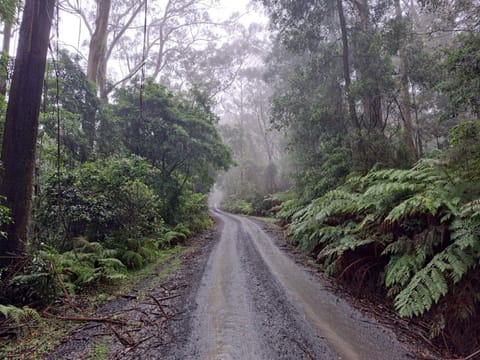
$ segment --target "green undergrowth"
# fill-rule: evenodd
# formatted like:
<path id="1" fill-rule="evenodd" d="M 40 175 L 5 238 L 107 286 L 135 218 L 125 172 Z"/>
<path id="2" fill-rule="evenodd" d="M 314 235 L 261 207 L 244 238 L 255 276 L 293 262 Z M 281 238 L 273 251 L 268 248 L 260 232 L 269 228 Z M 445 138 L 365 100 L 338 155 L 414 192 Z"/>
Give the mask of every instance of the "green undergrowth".
<path id="1" fill-rule="evenodd" d="M 88 353 L 86 360 L 101 360 L 106 359 L 109 351 L 110 343 L 107 339 L 103 339 L 98 342 L 95 345 Z"/>
<path id="2" fill-rule="evenodd" d="M 42 315 L 42 311 L 33 309 L 29 307 L 21 307 L 0 305 L 0 316 L 3 320 L 0 324 L 0 329 L 11 329 L 10 336 L 0 337 L 0 359 L 37 359 L 53 350 L 67 334 L 78 326 L 78 322 L 57 319 Z M 123 277 L 114 283 L 102 284 L 82 294 L 72 295 L 75 302 L 82 310 L 83 314 L 77 314 L 80 316 L 94 313 L 97 308 L 123 294 L 128 294 L 136 285 L 141 284 L 142 288 L 153 287 L 163 281 L 181 265 L 181 255 L 189 252 L 192 248 L 181 245 L 177 246 L 159 251 L 158 256 L 143 268 L 126 272 Z M 96 345 L 91 349 L 87 358 L 94 359 L 102 359 L 107 355 L 108 345 L 103 342 Z M 142 296 L 144 290 L 140 290 L 138 296 Z"/>
<path id="3" fill-rule="evenodd" d="M 268 223 L 276 225 L 275 224 L 277 223 L 277 219 L 273 217 L 269 217 L 265 216 L 265 217 L 256 216 L 252 216 L 252 218 Z"/>
<path id="4" fill-rule="evenodd" d="M 276 214 L 287 226 L 288 241 L 312 256 L 324 272 L 340 281 L 355 295 L 391 304 L 401 317 L 417 319 L 428 328 L 431 339 L 448 348 L 450 352 L 468 355 L 480 347 L 480 283 L 480 168 L 478 164 L 480 129 L 480 122 L 461 124 L 452 130 L 450 150 L 437 159 L 423 159 L 410 169 L 374 169 L 365 175 L 351 174 L 343 184 L 304 205 L 300 199 L 286 199 Z M 466 157 L 463 148 L 467 141 L 473 156 Z"/>

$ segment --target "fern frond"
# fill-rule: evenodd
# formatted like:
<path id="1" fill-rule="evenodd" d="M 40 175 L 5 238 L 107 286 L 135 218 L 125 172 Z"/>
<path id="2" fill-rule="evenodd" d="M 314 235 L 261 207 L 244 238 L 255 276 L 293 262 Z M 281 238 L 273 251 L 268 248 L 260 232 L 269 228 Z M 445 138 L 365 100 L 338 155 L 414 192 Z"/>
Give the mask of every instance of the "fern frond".
<path id="1" fill-rule="evenodd" d="M 125 264 L 122 263 L 119 259 L 115 258 L 100 258 L 102 259 L 98 259 L 97 261 L 102 267 L 120 270 L 122 270 L 126 268 Z"/>
<path id="2" fill-rule="evenodd" d="M 347 251 L 352 251 L 358 248 L 372 243 L 377 240 L 373 237 L 365 239 L 359 239 L 355 236 L 350 234 L 343 237 L 337 242 L 328 245 L 318 254 L 317 259 L 333 258 L 331 259 L 334 260 L 339 257 L 343 255 Z"/>
<path id="3" fill-rule="evenodd" d="M 399 285 L 403 286 L 409 282 L 411 278 L 416 272 L 420 270 L 424 263 L 425 259 L 424 254 L 406 254 L 402 256 L 395 256 L 391 258 L 385 269 L 385 285 L 388 289 L 395 285 Z"/>
<path id="4" fill-rule="evenodd" d="M 17 324 L 18 324 L 24 320 L 31 319 L 40 320 L 40 316 L 37 311 L 27 306 L 21 308 L 11 305 L 4 305 L 0 304 L 0 313 L 6 318 L 4 319 L 10 320 Z"/>
<path id="5" fill-rule="evenodd" d="M 413 217 L 419 214 L 428 214 L 435 217 L 440 211 L 442 209 L 448 209 L 451 211 L 456 211 L 456 207 L 449 198 L 449 196 L 439 191 L 428 190 L 417 194 L 416 194 L 408 198 L 392 209 L 385 219 L 385 222 L 398 222 L 398 221 Z"/>
<path id="6" fill-rule="evenodd" d="M 471 248 L 474 253 L 478 256 L 480 256 L 480 220 L 473 218 L 456 218 L 449 227 L 451 240 L 461 249 Z"/>
<path id="7" fill-rule="evenodd" d="M 472 256 L 469 252 L 461 249 L 457 244 L 453 243 L 443 251 L 434 256 L 430 262 L 425 267 L 415 274 L 407 286 L 399 293 L 395 299 L 395 306 L 401 316 L 411 317 L 420 315 L 431 308 L 432 304 L 437 302 L 443 296 L 447 294 L 449 288 L 446 276 L 448 274 L 454 284 L 459 282 L 467 272 L 471 268 L 475 267 L 478 262 L 477 258 Z"/>
<path id="8" fill-rule="evenodd" d="M 412 242 L 409 238 L 402 236 L 398 238 L 398 239 L 391 243 L 386 246 L 382 253 L 382 255 L 393 255 L 402 254 L 410 252 L 413 247 L 414 246 Z"/>
<path id="9" fill-rule="evenodd" d="M 165 233 L 163 237 L 165 242 L 170 243 L 175 242 L 182 241 L 186 240 L 186 236 L 184 233 L 176 231 L 167 231 L 169 232 Z"/>
<path id="10" fill-rule="evenodd" d="M 479 217 L 480 215 L 480 199 L 477 199 L 463 205 L 461 209 L 461 216 L 464 217 Z"/>
<path id="11" fill-rule="evenodd" d="M 143 260 L 142 256 L 138 253 L 129 249 L 121 254 L 121 261 L 130 268 L 134 269 L 138 269 L 142 267 L 143 265 Z"/>

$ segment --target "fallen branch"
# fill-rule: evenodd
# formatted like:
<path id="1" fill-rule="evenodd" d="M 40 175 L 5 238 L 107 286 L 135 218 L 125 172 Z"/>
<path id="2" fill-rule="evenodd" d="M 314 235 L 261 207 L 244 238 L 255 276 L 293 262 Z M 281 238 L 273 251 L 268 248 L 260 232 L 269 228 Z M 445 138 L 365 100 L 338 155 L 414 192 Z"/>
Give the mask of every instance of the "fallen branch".
<path id="1" fill-rule="evenodd" d="M 82 310 L 75 305 L 67 290 L 63 281 L 60 276 L 60 275 L 57 270 L 56 263 L 53 261 L 51 261 L 51 268 L 55 275 L 61 287 L 67 302 L 71 307 L 71 308 L 77 312 L 82 313 Z"/>
<path id="2" fill-rule="evenodd" d="M 156 299 L 153 295 L 148 296 L 155 301 L 154 302 L 157 304 L 157 305 L 162 313 L 164 317 L 168 319 L 169 317 L 167 313 L 165 311 L 160 303 L 160 301 Z"/>
<path id="3" fill-rule="evenodd" d="M 47 317 L 55 318 L 57 319 L 70 321 L 87 322 L 96 322 L 113 324 L 122 325 L 128 325 L 128 323 L 124 321 L 105 317 L 85 317 L 71 316 L 67 316 L 55 315 L 50 313 L 44 312 L 43 314 Z"/>
<path id="4" fill-rule="evenodd" d="M 155 336 L 156 335 L 151 335 L 141 340 L 134 344 L 130 347 L 126 349 L 125 348 L 124 354 L 125 354 L 133 350 L 143 343 L 149 340 Z"/>
<path id="5" fill-rule="evenodd" d="M 165 301 L 171 299 L 177 298 L 181 296 L 181 294 L 176 294 L 178 295 L 174 295 L 165 297 L 158 299 L 158 301 Z"/>
<path id="6" fill-rule="evenodd" d="M 473 359 L 478 355 L 480 354 L 480 349 L 471 354 L 465 357 L 461 358 L 457 358 L 447 359 L 448 360 L 468 360 Z"/>
<path id="7" fill-rule="evenodd" d="M 136 300 L 138 297 L 135 295 L 122 294 L 118 296 L 120 296 L 120 297 L 128 299 L 132 299 Z"/>
<path id="8" fill-rule="evenodd" d="M 121 334 L 110 324 L 108 324 L 108 329 L 112 332 L 113 332 L 122 345 L 127 346 L 133 346 L 134 344 L 134 342 L 130 334 L 127 331 L 128 338 L 126 338 Z"/>

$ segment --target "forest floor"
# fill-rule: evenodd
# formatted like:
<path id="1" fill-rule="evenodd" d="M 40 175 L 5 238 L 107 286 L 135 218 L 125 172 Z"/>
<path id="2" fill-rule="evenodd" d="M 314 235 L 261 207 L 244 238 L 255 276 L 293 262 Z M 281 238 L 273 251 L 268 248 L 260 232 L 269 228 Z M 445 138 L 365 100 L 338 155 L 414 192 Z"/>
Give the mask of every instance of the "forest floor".
<path id="1" fill-rule="evenodd" d="M 157 272 L 137 285 L 132 291 L 104 304 L 92 317 L 99 321 L 89 321 L 72 331 L 46 359 L 300 359 L 382 359 L 436 359 L 428 349 L 421 330 L 398 318 L 387 309 L 356 301 L 319 273 L 307 257 L 285 244 L 281 228 L 257 220 L 216 211 L 217 227 L 192 239 L 186 245 L 188 250 L 180 253 L 173 261 L 179 262 L 179 267 L 164 279 L 159 275 L 167 265 L 158 268 Z"/>

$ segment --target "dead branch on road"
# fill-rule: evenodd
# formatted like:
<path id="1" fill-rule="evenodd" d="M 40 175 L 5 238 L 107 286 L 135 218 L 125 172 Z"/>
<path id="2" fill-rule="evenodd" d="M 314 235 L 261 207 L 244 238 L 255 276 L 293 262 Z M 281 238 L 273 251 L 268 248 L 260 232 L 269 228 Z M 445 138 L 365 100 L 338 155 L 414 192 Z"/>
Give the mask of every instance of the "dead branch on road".
<path id="1" fill-rule="evenodd" d="M 42 313 L 47 317 L 70 321 L 87 322 L 96 322 L 107 323 L 126 326 L 128 323 L 124 321 L 110 318 L 108 317 L 88 317 L 70 316 L 66 316 L 56 315 L 46 312 Z"/>

